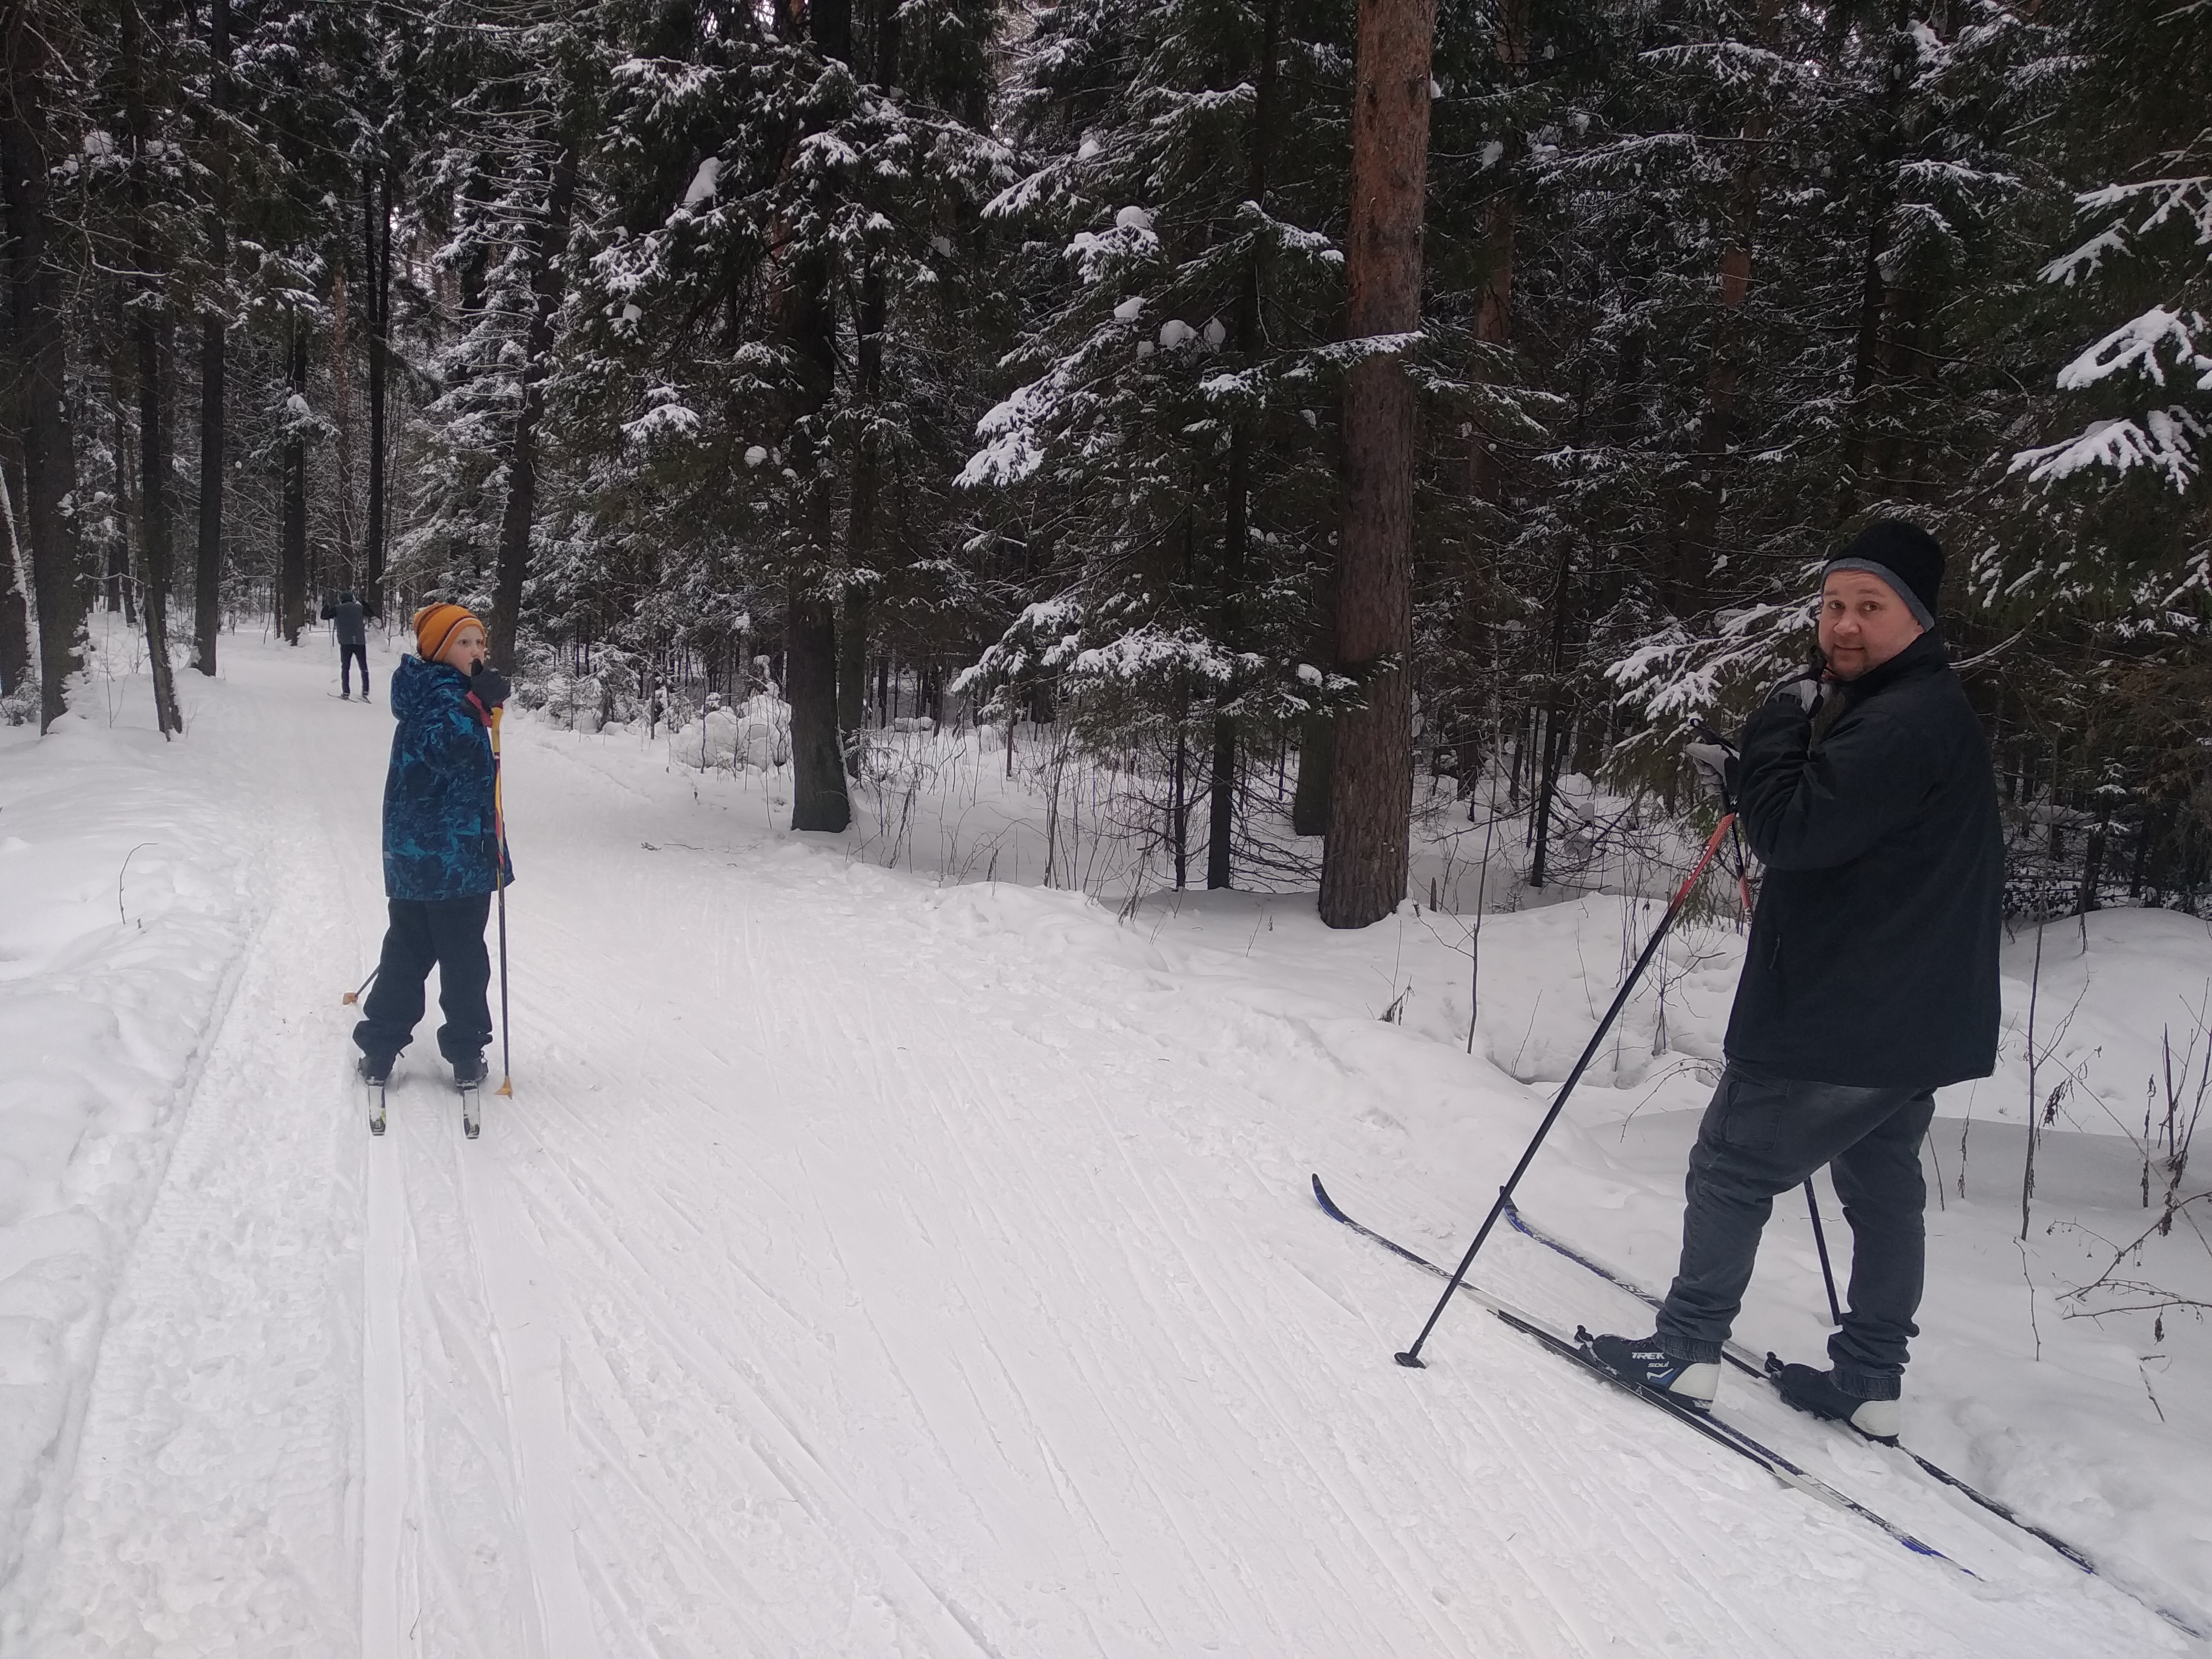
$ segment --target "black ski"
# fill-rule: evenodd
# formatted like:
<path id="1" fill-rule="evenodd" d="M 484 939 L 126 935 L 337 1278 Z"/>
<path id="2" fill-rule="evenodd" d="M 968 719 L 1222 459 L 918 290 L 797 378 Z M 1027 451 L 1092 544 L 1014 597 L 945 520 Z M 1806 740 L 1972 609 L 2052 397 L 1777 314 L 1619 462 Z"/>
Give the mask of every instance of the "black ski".
<path id="1" fill-rule="evenodd" d="M 1700 1411 L 1662 1391 L 1649 1389 L 1612 1371 L 1579 1343 L 1510 1307 L 1464 1279 L 1458 1288 L 1499 1320 L 1611 1387 L 1653 1406 L 1712 1441 L 1761 1468 L 1773 1477 L 1827 1505 L 1864 1520 L 1911 1552 L 1939 1560 L 1971 1577 L 1976 1574 L 1861 1503 L 1808 1473 L 1786 1457 L 1709 1413 Z M 1338 1206 L 1316 1174 L 1312 1178 L 1312 1191 L 1322 1211 L 1333 1219 L 1437 1278 L 1449 1279 L 1449 1273 L 1412 1250 L 1350 1217 Z"/>
<path id="2" fill-rule="evenodd" d="M 1893 1444 L 1889 1448 L 1907 1458 L 1930 1479 L 1965 1497 L 1987 1512 L 2037 1539 L 2083 1572 L 2111 1583 L 2174 1627 L 2199 1640 L 2208 1633 L 2195 1622 L 2168 1607 L 2148 1600 L 2101 1571 L 2088 1554 L 1905 1445 Z M 1531 1223 L 1509 1200 L 1504 1216 L 1515 1231 L 1570 1261 L 1655 1310 L 1662 1304 L 1659 1297 L 1633 1279 Z M 1723 1359 L 1741 1372 L 1776 1388 L 1781 1361 L 1771 1352 L 1763 1361 L 1739 1344 L 1724 1344 Z M 1838 1431 L 1856 1433 L 1846 1425 L 1834 1425 Z"/>

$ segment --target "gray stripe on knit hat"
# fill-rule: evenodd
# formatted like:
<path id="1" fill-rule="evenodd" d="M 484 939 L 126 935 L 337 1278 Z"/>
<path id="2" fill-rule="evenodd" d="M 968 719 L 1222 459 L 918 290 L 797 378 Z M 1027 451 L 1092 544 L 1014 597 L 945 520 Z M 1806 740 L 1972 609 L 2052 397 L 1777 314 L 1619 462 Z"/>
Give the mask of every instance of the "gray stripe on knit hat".
<path id="1" fill-rule="evenodd" d="M 1936 627 L 1935 619 L 1921 599 L 1902 579 L 1888 568 L 1871 559 L 1855 556 L 1839 556 L 1828 562 L 1823 570 L 1823 581 L 1829 574 L 1840 571 L 1857 571 L 1874 575 L 1891 588 L 1905 605 L 1909 611 L 1923 629 L 1932 630 Z"/>

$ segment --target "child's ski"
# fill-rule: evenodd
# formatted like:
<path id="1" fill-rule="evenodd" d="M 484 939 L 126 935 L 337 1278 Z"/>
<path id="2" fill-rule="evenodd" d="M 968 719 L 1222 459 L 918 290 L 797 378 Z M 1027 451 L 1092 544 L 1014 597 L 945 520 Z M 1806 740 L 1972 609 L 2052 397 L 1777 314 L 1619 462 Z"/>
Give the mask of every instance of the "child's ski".
<path id="1" fill-rule="evenodd" d="M 1504 1322 L 1614 1389 L 1653 1405 L 1711 1440 L 1754 1463 L 1776 1478 L 1827 1505 L 1864 1520 L 1911 1552 L 1939 1560 L 1971 1577 L 1977 1575 L 1869 1508 L 1814 1476 L 1778 1452 L 1709 1413 L 1698 1411 L 1671 1395 L 1632 1382 L 1604 1366 L 1582 1343 L 1546 1327 L 1464 1279 L 1458 1288 Z M 1410 1249 L 1348 1216 L 1335 1204 L 1316 1175 L 1312 1177 L 1314 1196 L 1328 1216 L 1436 1277 L 1449 1279 L 1447 1272 Z"/>
<path id="2" fill-rule="evenodd" d="M 1910 1449 L 1900 1444 L 1890 1447 L 1912 1462 L 1927 1476 L 1972 1501 L 1987 1512 L 2037 1539 L 2077 1568 L 2093 1577 L 2106 1577 L 2089 1556 L 2077 1547 Z M 1532 1224 L 1509 1200 L 1504 1208 L 1505 1218 L 1516 1231 L 1631 1296 L 1655 1311 L 1661 1304 L 1660 1298 L 1628 1276 Z M 1762 1361 L 1750 1351 L 1732 1341 L 1723 1346 L 1723 1359 L 1741 1372 L 1772 1386 L 1782 1364 L 1771 1352 Z M 2119 1584 L 2119 1588 L 2184 1633 L 2203 1640 L 2208 1633 L 2196 1622 Z M 1835 1425 L 1837 1430 L 1848 1431 L 1847 1425 Z"/>

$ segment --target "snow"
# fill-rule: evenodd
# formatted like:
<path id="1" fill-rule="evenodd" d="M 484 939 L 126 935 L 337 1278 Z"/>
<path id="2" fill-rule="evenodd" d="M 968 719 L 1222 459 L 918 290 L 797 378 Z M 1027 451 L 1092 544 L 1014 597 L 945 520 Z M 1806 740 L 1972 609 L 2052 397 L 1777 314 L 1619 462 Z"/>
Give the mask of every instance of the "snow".
<path id="1" fill-rule="evenodd" d="M 164 746 L 122 652 L 56 737 L 0 736 L 0 1650 L 58 1654 L 1114 1656 L 1235 1654 L 2141 1656 L 2191 1650 L 2139 1604 L 1904 1472 L 1894 1460 L 1739 1389 L 1723 1398 L 1750 1428 L 1971 1567 L 1971 1579 L 1799 1497 L 1464 1309 L 1447 1315 L 1418 1374 L 1394 1366 L 1436 1287 L 1318 1214 L 1305 1183 L 1319 1170 L 1349 1210 L 1437 1257 L 1456 1254 L 1653 915 L 1633 897 L 1510 890 L 1483 927 L 1481 1012 L 1468 1053 L 1469 923 L 1419 905 L 1352 934 L 1321 928 L 1307 894 L 1139 895 L 1126 907 L 1036 886 L 1039 804 L 969 731 L 884 734 L 906 769 L 863 788 L 847 836 L 791 836 L 767 773 L 684 766 L 641 727 L 585 735 L 522 714 L 507 726 L 515 1091 L 465 1144 L 424 1032 L 393 1086 L 388 1137 L 365 1134 L 337 997 L 368 969 L 382 925 L 376 838 L 388 714 L 325 696 L 335 653 L 320 633 L 297 651 L 228 635 L 222 681 L 181 676 L 188 735 Z M 2063 1317 L 2090 1231 L 2124 1240 L 2140 1227 L 2131 1145 L 2107 1122 L 2063 1116 L 2045 1140 L 2032 1239 L 2016 1246 L 2026 935 L 2008 947 L 2006 1069 L 1942 1103 L 1929 1302 L 1905 1408 L 1911 1442 L 2100 1555 L 2125 1583 L 2202 1615 L 2212 1604 L 2207 1332 L 2178 1314 L 2153 1352 L 2147 1316 Z M 1523 1188 L 1530 1214 L 1653 1283 L 1669 1269 L 1681 1174 L 1741 945 L 1724 911 L 1673 944 Z M 2073 1019 L 2051 1060 L 2127 1099 L 2144 1043 L 2212 978 L 2202 923 L 2118 912 L 2046 932 L 2037 1000 Z M 1810 1238 L 1782 1203 L 1739 1336 L 1812 1358 L 1824 1328 Z M 1635 1310 L 1568 1265 L 1505 1237 L 1478 1265 L 1486 1285 L 1565 1322 L 1626 1329 Z M 2202 1248 L 2178 1236 L 2146 1250 L 2143 1273 L 2207 1294 Z M 1463 858 L 1438 885 L 1472 895 Z"/>
<path id="2" fill-rule="evenodd" d="M 701 161 L 682 199 L 681 210 L 693 212 L 717 195 L 721 163 L 720 157 L 710 155 Z"/>

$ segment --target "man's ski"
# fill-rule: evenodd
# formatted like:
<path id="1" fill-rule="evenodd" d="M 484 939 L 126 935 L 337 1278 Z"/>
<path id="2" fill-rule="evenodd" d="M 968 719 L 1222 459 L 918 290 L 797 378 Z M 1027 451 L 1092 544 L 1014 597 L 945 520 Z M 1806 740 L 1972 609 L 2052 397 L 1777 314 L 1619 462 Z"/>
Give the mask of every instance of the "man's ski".
<path id="1" fill-rule="evenodd" d="M 1890 1447 L 1910 1460 L 1927 1476 L 1972 1501 L 1983 1510 L 2037 1539 L 2083 1572 L 2112 1583 L 2173 1626 L 2193 1638 L 2204 1640 L 2208 1632 L 2194 1621 L 2106 1577 L 2084 1552 L 1905 1445 Z M 1629 1277 L 1533 1224 L 1509 1200 L 1504 1213 L 1512 1229 L 1578 1266 L 1656 1311 L 1662 1299 Z M 1763 1360 L 1737 1343 L 1723 1345 L 1723 1358 L 1740 1372 L 1774 1386 L 1782 1363 L 1771 1352 Z M 1850 1431 L 1846 1425 L 1837 1425 L 1838 1431 Z"/>
<path id="2" fill-rule="evenodd" d="M 368 1124 L 371 1135 L 380 1137 L 385 1134 L 386 1127 L 386 1083 L 363 1079 L 368 1094 Z"/>
<path id="3" fill-rule="evenodd" d="M 480 1136 L 480 1101 L 481 1087 L 479 1083 L 458 1084 L 461 1103 L 464 1133 L 465 1138 L 473 1140 Z"/>
<path id="4" fill-rule="evenodd" d="M 1763 1468 L 1776 1479 L 1835 1509 L 1862 1518 L 1911 1552 L 1937 1559 L 1972 1577 L 1976 1574 L 1855 1499 L 1814 1477 L 1784 1455 L 1707 1412 L 1699 1411 L 1665 1392 L 1650 1389 L 1623 1377 L 1605 1366 L 1580 1343 L 1547 1327 L 1463 1279 L 1457 1287 L 1501 1321 L 1613 1388 L 1655 1406 L 1712 1441 Z M 1334 1203 L 1316 1174 L 1312 1178 L 1313 1194 L 1324 1212 L 1333 1219 L 1437 1278 L 1449 1279 L 1449 1273 L 1412 1250 L 1350 1217 Z"/>

